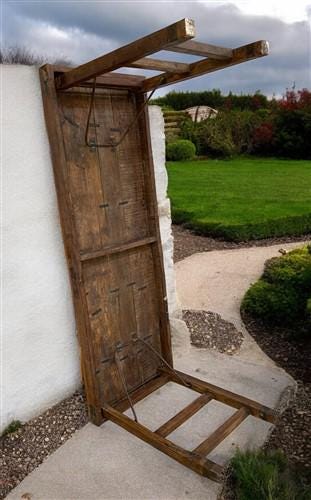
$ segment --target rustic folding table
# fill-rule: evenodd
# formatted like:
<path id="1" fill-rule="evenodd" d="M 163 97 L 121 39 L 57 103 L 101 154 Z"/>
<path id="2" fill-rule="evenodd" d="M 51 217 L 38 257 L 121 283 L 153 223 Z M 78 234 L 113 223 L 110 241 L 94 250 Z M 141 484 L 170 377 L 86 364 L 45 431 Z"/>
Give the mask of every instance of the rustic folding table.
<path id="1" fill-rule="evenodd" d="M 191 40 L 195 34 L 193 20 L 185 19 L 75 68 L 46 65 L 39 69 L 64 241 L 70 275 L 81 354 L 81 367 L 91 421 L 98 425 L 109 419 L 184 465 L 205 476 L 218 481 L 223 468 L 205 457 L 249 415 L 275 422 L 274 411 L 256 402 L 175 370 L 173 364 L 155 187 L 148 119 L 147 93 L 161 87 L 254 59 L 268 54 L 268 42 L 260 41 L 233 49 L 215 46 Z M 134 404 L 169 381 L 183 385 L 199 393 L 199 397 L 154 432 L 138 422 Z M 233 415 L 194 450 L 185 450 L 166 437 L 213 399 L 220 401 L 237 409 Z M 145 57 L 161 50 L 193 54 L 203 58 L 189 64 Z M 112 72 L 121 67 L 139 68 L 160 71 L 158 75 L 149 78 Z M 133 419 L 122 413 L 130 406 L 133 412 Z"/>

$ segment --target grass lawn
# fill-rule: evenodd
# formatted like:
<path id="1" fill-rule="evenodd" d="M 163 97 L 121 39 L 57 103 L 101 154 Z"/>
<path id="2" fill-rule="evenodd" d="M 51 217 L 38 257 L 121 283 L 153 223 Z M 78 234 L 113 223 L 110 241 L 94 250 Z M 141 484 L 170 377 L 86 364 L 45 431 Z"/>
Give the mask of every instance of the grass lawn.
<path id="1" fill-rule="evenodd" d="M 181 162 L 167 162 L 169 182 L 169 195 L 171 199 L 173 219 L 175 223 L 184 223 L 202 234 L 207 234 L 237 241 L 287 235 L 299 235 L 311 232 L 311 162 L 303 160 L 290 160 L 251 158 L 238 158 L 231 160 L 204 160 Z"/>

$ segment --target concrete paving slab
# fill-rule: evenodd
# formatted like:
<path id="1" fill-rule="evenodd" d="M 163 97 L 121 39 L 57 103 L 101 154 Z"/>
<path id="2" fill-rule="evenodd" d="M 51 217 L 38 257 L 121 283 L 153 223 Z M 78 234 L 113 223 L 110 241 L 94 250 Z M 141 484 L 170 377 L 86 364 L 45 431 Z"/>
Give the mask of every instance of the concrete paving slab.
<path id="1" fill-rule="evenodd" d="M 106 422 L 99 428 L 89 424 L 79 431 L 16 487 L 7 498 L 17 500 L 25 493 L 30 493 L 33 499 L 82 499 L 145 499 L 170 500 L 174 499 L 215 500 L 221 490 L 221 485 L 199 476 L 110 422 Z M 176 367 L 181 370 L 252 398 L 272 407 L 278 407 L 284 393 L 295 387 L 292 379 L 278 368 L 264 369 L 257 365 L 205 350 L 199 350 L 190 346 L 185 356 L 184 337 L 182 333 L 180 341 L 175 343 Z M 139 421 L 154 430 L 197 396 L 193 391 L 173 383 L 169 383 L 136 405 Z M 229 417 L 235 411 L 230 407 L 213 400 L 186 423 L 171 434 L 170 439 L 180 445 L 190 449 L 196 446 Z M 246 421 L 208 456 L 219 464 L 225 464 L 232 455 L 237 446 L 241 448 L 261 446 L 270 431 L 271 425 L 249 416 Z"/>
<path id="2" fill-rule="evenodd" d="M 106 422 L 99 428 L 89 424 L 79 431 L 18 485 L 6 498 L 13 500 L 20 499 L 23 494 L 29 493 L 32 499 L 86 500 L 90 499 L 159 500 L 187 499 L 200 500 L 216 500 L 221 490 L 221 485 L 200 476 L 174 461 L 111 422 Z M 271 362 L 263 364 L 257 354 L 246 359 L 240 356 L 232 357 L 205 349 L 198 349 L 190 345 L 189 333 L 183 321 L 175 319 L 172 324 L 174 360 L 176 368 L 217 385 L 246 396 L 273 408 L 279 408 L 286 404 L 290 395 L 295 389 L 295 383 L 291 377 Z M 222 314 L 225 319 L 237 320 L 238 298 L 249 285 L 249 280 L 256 280 L 267 254 L 274 255 L 278 247 L 272 251 L 260 252 L 260 260 L 251 251 L 248 256 L 242 253 L 239 257 L 231 255 L 241 250 L 226 251 L 195 255 L 177 265 L 177 276 L 183 307 L 209 309 Z M 154 430 L 197 397 L 197 393 L 176 384 L 169 383 L 136 405 L 139 421 Z M 229 417 L 235 410 L 217 401 L 212 401 L 194 416 L 169 436 L 171 440 L 188 449 L 194 448 Z M 220 464 L 226 464 L 237 447 L 243 449 L 262 446 L 270 431 L 272 425 L 249 416 L 245 421 L 210 454 L 209 458 Z M 243 276 L 243 269 L 252 267 L 253 261 L 257 267 L 251 278 Z M 226 280 L 219 284 L 216 277 L 221 270 L 225 270 Z M 233 296 L 233 300 L 224 288 L 230 285 Z M 220 292 L 209 293 L 212 286 Z M 227 262 L 231 260 L 233 271 L 228 267 Z M 189 269 L 188 262 L 192 260 L 192 265 Z M 249 265 L 245 267 L 245 258 Z M 183 277 L 180 272 L 185 270 Z M 230 302 L 227 306 L 225 300 Z"/>

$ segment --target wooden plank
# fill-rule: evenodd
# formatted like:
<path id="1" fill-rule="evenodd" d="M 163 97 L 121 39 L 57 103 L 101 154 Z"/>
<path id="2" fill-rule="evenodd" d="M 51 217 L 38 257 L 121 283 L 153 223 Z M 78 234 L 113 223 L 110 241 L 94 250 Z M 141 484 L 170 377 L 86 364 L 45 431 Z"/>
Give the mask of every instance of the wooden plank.
<path id="1" fill-rule="evenodd" d="M 98 251 L 90 252 L 81 254 L 80 261 L 84 261 L 97 258 L 104 257 L 104 256 L 118 253 L 150 244 L 151 244 L 157 241 L 155 237 L 149 237 L 141 240 L 128 243 L 112 247 L 108 247 Z"/>
<path id="2" fill-rule="evenodd" d="M 163 356 L 170 361 L 172 356 L 168 349 L 170 342 L 165 286 L 157 285 L 164 282 L 162 262 L 161 246 L 158 226 L 156 193 L 151 179 L 154 174 L 148 161 L 149 152 L 145 137 L 145 122 L 141 120 L 133 126 L 118 148 L 93 148 L 86 145 L 84 140 L 85 126 L 89 108 L 89 97 L 87 89 L 55 93 L 55 72 L 49 66 L 47 76 L 45 69 L 41 69 L 43 95 L 46 100 L 46 115 L 61 216 L 64 221 L 64 236 L 74 296 L 82 363 L 82 368 L 91 420 L 98 425 L 102 422 L 101 408 L 104 403 L 126 405 L 124 388 L 114 360 L 116 349 L 120 353 L 122 370 L 130 393 L 142 388 L 141 394 L 147 394 L 150 380 L 159 379 L 157 370 L 161 362 L 152 352 L 133 342 L 133 335 L 146 340 Z M 132 121 L 144 99 L 141 93 L 137 101 L 134 95 L 127 90 L 102 89 L 99 96 L 95 95 L 94 107 L 91 114 L 89 140 L 95 143 L 108 143 L 113 135 L 117 139 L 128 122 Z"/>
<path id="3" fill-rule="evenodd" d="M 184 73 L 190 70 L 189 64 L 178 62 L 173 61 L 161 60 L 150 58 L 143 58 L 126 65 L 126 67 L 140 68 L 149 70 L 162 71 L 176 73 Z"/>
<path id="4" fill-rule="evenodd" d="M 56 85 L 58 89 L 65 89 L 78 84 L 81 82 L 115 70 L 148 55 L 161 50 L 173 44 L 191 39 L 195 36 L 194 22 L 187 18 L 179 21 L 167 27 L 157 31 L 100 57 L 71 70 L 59 76 L 56 80 Z"/>
<path id="5" fill-rule="evenodd" d="M 146 78 L 141 75 L 133 75 L 122 73 L 108 73 L 97 77 L 96 82 L 97 88 L 134 89 L 139 89 L 143 80 Z M 59 65 L 53 65 L 52 68 L 56 77 L 61 76 L 58 74 L 66 73 L 74 69 L 71 67 Z M 90 80 L 79 83 L 78 86 L 79 87 L 93 88 L 93 80 Z"/>
<path id="6" fill-rule="evenodd" d="M 102 409 L 104 417 L 112 421 L 126 430 L 152 446 L 161 451 L 175 460 L 198 473 L 215 481 L 220 481 L 223 470 L 221 466 L 207 459 L 200 457 L 194 453 L 183 449 L 174 443 L 153 432 L 146 427 L 116 410 L 110 406 L 106 406 Z"/>
<path id="7" fill-rule="evenodd" d="M 57 190 L 57 195 L 63 238 L 68 266 L 71 278 L 71 286 L 77 326 L 77 331 L 82 354 L 81 359 L 81 367 L 83 380 L 86 388 L 88 409 L 91 421 L 99 426 L 102 421 L 99 403 L 99 389 L 96 383 L 95 374 L 95 363 L 91 343 L 90 324 L 88 320 L 85 292 L 82 280 L 82 271 L 78 249 L 78 240 L 72 216 L 73 212 L 69 195 L 66 174 L 66 160 L 55 86 L 54 71 L 52 65 L 44 65 L 40 70 L 40 78 L 46 124 L 50 143 L 50 149 L 53 163 L 54 177 Z"/>
<path id="8" fill-rule="evenodd" d="M 190 375 L 175 370 L 176 373 L 179 374 L 182 379 L 190 385 L 190 388 L 200 393 L 211 393 L 215 399 L 238 409 L 244 407 L 248 409 L 251 415 L 275 424 L 277 417 L 277 412 L 257 402 L 214 385 L 196 378 Z M 181 385 L 182 383 L 177 375 L 176 375 L 171 371 L 166 368 L 159 368 L 159 373 L 167 373 L 173 381 Z"/>
<path id="9" fill-rule="evenodd" d="M 190 54 L 198 56 L 208 57 L 211 59 L 228 59 L 232 57 L 232 49 L 209 44 L 191 40 L 188 41 L 184 42 L 166 49 L 165 50 L 174 52 Z"/>
<path id="10" fill-rule="evenodd" d="M 195 448 L 193 452 L 203 456 L 207 455 L 215 448 L 237 427 L 246 419 L 250 412 L 245 408 L 242 407 L 238 410 L 227 420 L 218 428 L 206 439 Z"/>
<path id="11" fill-rule="evenodd" d="M 232 56 L 230 59 L 222 60 L 213 60 L 209 58 L 190 64 L 190 71 L 186 74 L 180 74 L 164 73 L 151 78 L 146 78 L 142 84 L 142 92 L 147 92 L 155 88 L 159 88 L 170 84 L 186 80 L 195 77 L 239 64 L 250 60 L 268 55 L 269 50 L 268 47 L 268 42 L 264 41 L 258 41 L 232 50 Z"/>
<path id="12" fill-rule="evenodd" d="M 185 421 L 189 419 L 211 400 L 214 398 L 210 395 L 205 393 L 193 401 L 169 420 L 156 430 L 155 432 L 163 437 L 165 437 L 173 432 L 177 428 L 182 425 Z"/>
<path id="13" fill-rule="evenodd" d="M 166 375 L 160 375 L 147 382 L 142 386 L 131 392 L 130 396 L 133 404 L 135 404 L 146 397 L 154 392 L 158 389 L 163 386 L 169 381 L 169 377 Z M 124 399 L 119 401 L 112 405 L 116 409 L 122 412 L 127 410 L 130 407 L 128 399 L 125 397 Z"/>

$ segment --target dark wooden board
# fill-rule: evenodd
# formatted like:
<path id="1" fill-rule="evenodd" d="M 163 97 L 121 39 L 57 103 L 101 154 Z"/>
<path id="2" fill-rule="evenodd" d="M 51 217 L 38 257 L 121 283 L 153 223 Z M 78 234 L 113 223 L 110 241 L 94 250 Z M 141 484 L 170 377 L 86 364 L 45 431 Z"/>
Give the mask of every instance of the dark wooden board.
<path id="1" fill-rule="evenodd" d="M 119 146 L 106 148 L 88 147 L 85 143 L 85 132 L 90 102 L 90 89 L 74 88 L 67 92 L 56 92 L 53 66 L 46 66 L 40 69 L 47 127 L 49 136 L 65 246 L 71 277 L 81 351 L 82 370 L 92 421 L 98 424 L 102 421 L 101 408 L 107 404 L 124 407 L 126 393 L 120 374 L 121 369 L 129 392 L 135 391 L 157 377 L 161 362 L 146 345 L 135 339 L 140 338 L 147 342 L 171 364 L 172 359 L 160 236 L 158 222 L 154 174 L 150 147 L 147 114 L 143 113 Z M 89 143 L 103 144 L 118 140 L 129 123 L 134 119 L 145 99 L 144 95 L 137 97 L 134 90 L 99 89 L 96 93 L 90 124 Z M 118 367 L 115 351 L 122 362 Z"/>
<path id="2" fill-rule="evenodd" d="M 216 448 L 249 414 L 274 423 L 277 417 L 273 410 L 249 399 L 172 369 L 172 353 L 158 215 L 147 106 L 142 110 L 146 102 L 146 97 L 138 81 L 119 76 L 107 75 L 96 92 L 89 130 L 88 146 L 85 137 L 92 91 L 89 87 L 74 87 L 67 91 L 56 90 L 55 76 L 63 72 L 59 68 L 47 65 L 40 69 L 40 75 L 46 122 L 49 137 L 64 244 L 69 268 L 79 341 L 81 349 L 81 367 L 91 421 L 98 425 L 105 419 L 109 419 L 187 467 L 214 480 L 220 480 L 224 469 L 204 456 Z M 133 405 L 169 381 L 174 381 L 202 394 L 154 432 L 122 413 L 130 406 L 129 393 Z M 232 416 L 194 450 L 186 450 L 165 438 L 204 407 L 212 398 L 239 409 Z M 117 147 L 98 147 L 95 145 L 117 143 L 130 123 L 134 124 Z M 161 367 L 164 358 L 167 367 Z"/>

